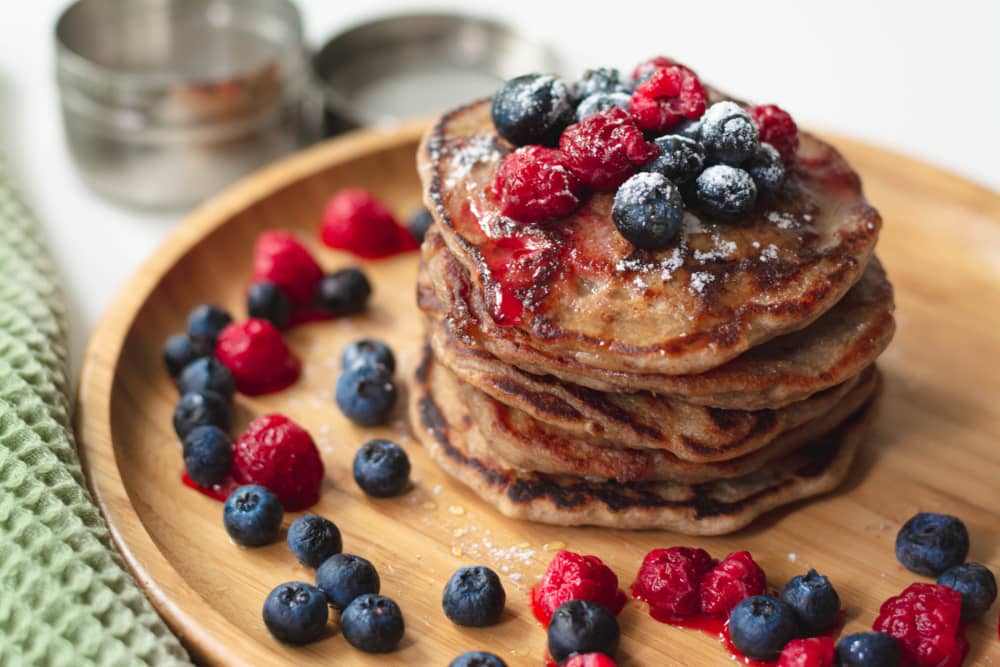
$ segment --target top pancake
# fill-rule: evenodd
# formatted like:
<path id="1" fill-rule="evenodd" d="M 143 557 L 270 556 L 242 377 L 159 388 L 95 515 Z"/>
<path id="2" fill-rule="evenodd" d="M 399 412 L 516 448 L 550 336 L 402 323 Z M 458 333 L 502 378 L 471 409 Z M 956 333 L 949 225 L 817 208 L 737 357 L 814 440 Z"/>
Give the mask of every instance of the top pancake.
<path id="1" fill-rule="evenodd" d="M 489 101 L 480 101 L 446 114 L 424 139 L 418 158 L 426 201 L 453 256 L 469 270 L 494 319 L 519 341 L 591 368 L 627 373 L 691 374 L 705 372 L 776 336 L 801 329 L 826 312 L 858 280 L 870 258 L 882 223 L 876 211 L 864 200 L 858 176 L 833 147 L 803 132 L 797 160 L 779 194 L 760 200 L 754 212 L 735 222 L 720 222 L 687 212 L 682 230 L 672 246 L 655 252 L 637 250 L 619 235 L 609 215 L 614 193 L 594 192 L 573 216 L 542 225 L 519 225 L 501 215 L 490 188 L 501 157 L 512 149 L 497 135 L 491 122 Z"/>

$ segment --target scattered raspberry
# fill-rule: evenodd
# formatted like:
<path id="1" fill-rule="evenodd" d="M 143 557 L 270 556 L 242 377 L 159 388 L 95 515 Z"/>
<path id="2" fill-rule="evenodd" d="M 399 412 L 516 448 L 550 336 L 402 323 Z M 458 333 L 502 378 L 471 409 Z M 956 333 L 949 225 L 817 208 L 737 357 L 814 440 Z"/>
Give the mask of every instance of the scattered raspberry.
<path id="1" fill-rule="evenodd" d="M 735 605 L 745 598 L 763 594 L 766 582 L 765 574 L 747 551 L 731 553 L 702 578 L 700 593 L 701 609 L 704 614 L 717 617 L 726 617 Z"/>
<path id="2" fill-rule="evenodd" d="M 900 595 L 891 598 L 882 604 L 879 615 L 873 625 L 873 630 L 887 633 L 896 638 L 899 643 L 904 663 L 918 667 L 957 667 L 961 665 L 968 651 L 968 644 L 963 634 L 963 625 L 960 619 L 961 607 L 961 595 L 953 589 L 942 585 L 919 583 L 909 585 Z"/>
<path id="3" fill-rule="evenodd" d="M 656 69 L 667 67 L 678 64 L 675 60 L 664 56 L 657 56 L 637 65 L 633 71 L 631 79 L 635 82 L 641 82 L 648 78 Z"/>
<path id="4" fill-rule="evenodd" d="M 700 81 L 693 71 L 681 65 L 672 65 L 656 69 L 646 82 L 637 86 L 633 93 L 629 109 L 638 127 L 644 131 L 660 133 L 666 132 L 685 119 L 693 120 L 702 116 L 707 108 L 707 95 Z"/>
<path id="5" fill-rule="evenodd" d="M 499 166 L 493 186 L 493 190 L 503 214 L 515 220 L 526 223 L 541 222 L 566 216 L 579 206 L 584 189 L 583 185 L 576 176 L 566 168 L 561 152 L 555 149 L 532 145 L 523 147 L 506 155 Z"/>
<path id="6" fill-rule="evenodd" d="M 309 252 L 292 234 L 281 231 L 268 231 L 261 234 L 256 241 L 253 258 L 253 282 L 269 281 L 278 285 L 294 304 L 302 304 L 311 302 L 318 284 L 322 276 L 322 270 Z"/>
<path id="7" fill-rule="evenodd" d="M 776 105 L 749 106 L 748 111 L 757 127 L 759 140 L 770 144 L 778 151 L 786 165 L 791 164 L 795 158 L 795 154 L 799 144 L 799 137 L 797 125 L 788 113 Z"/>
<path id="8" fill-rule="evenodd" d="M 784 648 L 779 658 L 777 667 L 833 667 L 834 663 L 835 646 L 833 640 L 829 637 L 817 637 L 813 638 L 791 640 Z"/>
<path id="9" fill-rule="evenodd" d="M 717 564 L 706 551 L 699 548 L 673 547 L 668 549 L 654 549 L 645 556 L 631 590 L 633 597 L 648 603 L 650 607 L 650 614 L 657 620 L 668 622 L 692 617 L 700 613 L 700 588 L 703 577 Z"/>
<path id="10" fill-rule="evenodd" d="M 628 113 L 620 108 L 615 107 L 602 112 L 588 116 L 581 121 L 566 128 L 561 137 L 559 146 L 564 156 L 564 163 L 583 183 L 597 189 L 615 189 L 635 172 L 638 166 L 656 157 L 660 151 L 655 144 L 647 141 Z"/>
<path id="11" fill-rule="evenodd" d="M 283 389 L 296 381 L 300 371 L 300 363 L 286 345 L 281 333 L 271 322 L 261 319 L 250 319 L 244 322 L 230 324 L 223 329 L 216 343 L 215 353 L 220 362 L 230 370 L 240 392 L 250 396 L 268 393 Z"/>
<path id="12" fill-rule="evenodd" d="M 318 451 L 309 433 L 284 415 L 270 414 L 255 418 L 234 444 L 232 476 L 240 484 L 256 483 L 275 491 L 286 511 L 300 511 L 318 502 L 320 485 L 324 474 L 324 467 Z"/>
<path id="13" fill-rule="evenodd" d="M 562 604 L 568 601 L 577 599 L 597 602 L 616 615 L 621 611 L 626 601 L 626 596 L 618 587 L 618 579 L 614 572 L 597 557 L 592 555 L 582 555 L 568 551 L 559 551 L 550 563 L 541 581 L 530 590 L 530 597 L 532 609 L 537 619 L 547 628 L 554 611 Z"/>
<path id="14" fill-rule="evenodd" d="M 398 223 L 392 213 L 385 205 L 364 189 L 350 187 L 335 194 L 327 204 L 322 216 L 321 237 L 324 244 L 332 248 L 346 250 L 366 259 L 378 259 L 409 250 L 416 249 L 417 245 L 409 231 Z"/>
<path id="15" fill-rule="evenodd" d="M 564 663 L 562 667 L 618 667 L 613 659 L 602 653 L 589 653 L 587 654 L 577 654 L 572 656 Z"/>

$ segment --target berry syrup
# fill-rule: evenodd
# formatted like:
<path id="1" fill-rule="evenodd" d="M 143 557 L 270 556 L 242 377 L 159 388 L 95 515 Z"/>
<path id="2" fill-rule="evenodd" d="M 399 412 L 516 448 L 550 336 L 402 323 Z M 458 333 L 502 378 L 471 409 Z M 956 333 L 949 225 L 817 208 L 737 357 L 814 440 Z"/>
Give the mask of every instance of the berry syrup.
<path id="1" fill-rule="evenodd" d="M 186 472 L 182 472 L 181 480 L 184 485 L 220 502 L 225 502 L 228 497 L 239 485 L 231 476 L 227 475 L 224 480 L 209 487 L 205 487 L 200 485 L 190 478 Z"/>

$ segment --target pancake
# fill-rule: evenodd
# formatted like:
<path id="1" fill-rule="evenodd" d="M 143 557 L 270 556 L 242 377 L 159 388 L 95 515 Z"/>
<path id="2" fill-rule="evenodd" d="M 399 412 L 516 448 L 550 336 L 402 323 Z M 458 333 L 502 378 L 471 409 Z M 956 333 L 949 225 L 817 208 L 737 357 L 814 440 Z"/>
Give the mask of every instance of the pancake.
<path id="1" fill-rule="evenodd" d="M 831 431 L 787 455 L 765 463 L 760 469 L 741 477 L 698 484 L 663 482 L 633 482 L 595 481 L 579 477 L 516 471 L 489 456 L 470 454 L 470 442 L 484 437 L 462 408 L 461 401 L 446 401 L 437 396 L 428 382 L 433 365 L 431 354 L 425 354 L 410 394 L 410 419 L 415 433 L 437 464 L 507 516 L 557 525 L 590 525 L 624 529 L 663 529 L 691 535 L 717 535 L 736 531 L 771 509 L 833 490 L 846 476 L 873 413 L 872 399 Z"/>
<path id="2" fill-rule="evenodd" d="M 520 225 L 501 215 L 490 189 L 500 158 L 512 148 L 494 133 L 488 99 L 446 113 L 425 138 L 417 155 L 426 201 L 453 256 L 470 274 L 469 289 L 482 300 L 494 328 L 510 345 L 532 346 L 550 358 L 571 362 L 584 369 L 631 374 L 692 374 L 707 371 L 774 337 L 804 328 L 834 305 L 860 277 L 873 251 L 881 224 L 879 214 L 864 200 L 858 176 L 833 147 L 803 132 L 797 159 L 778 194 L 761 199 L 753 212 L 734 222 L 720 222 L 686 212 L 682 232 L 672 246 L 655 252 L 637 250 L 618 233 L 609 216 L 614 192 L 594 192 L 574 215 L 545 225 Z"/>

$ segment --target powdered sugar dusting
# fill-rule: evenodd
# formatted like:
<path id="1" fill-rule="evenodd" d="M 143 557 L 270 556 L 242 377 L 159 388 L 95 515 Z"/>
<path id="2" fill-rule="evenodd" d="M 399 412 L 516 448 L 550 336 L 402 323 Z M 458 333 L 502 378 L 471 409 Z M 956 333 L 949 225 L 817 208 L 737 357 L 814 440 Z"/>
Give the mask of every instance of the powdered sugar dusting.
<path id="1" fill-rule="evenodd" d="M 779 229 L 786 230 L 799 226 L 798 220 L 792 215 L 776 211 L 770 211 L 767 215 L 768 221 L 774 223 Z"/>
<path id="2" fill-rule="evenodd" d="M 700 295 L 704 294 L 705 288 L 715 280 L 715 275 L 705 272 L 695 272 L 691 274 L 690 281 L 690 285 L 692 290 Z"/>

